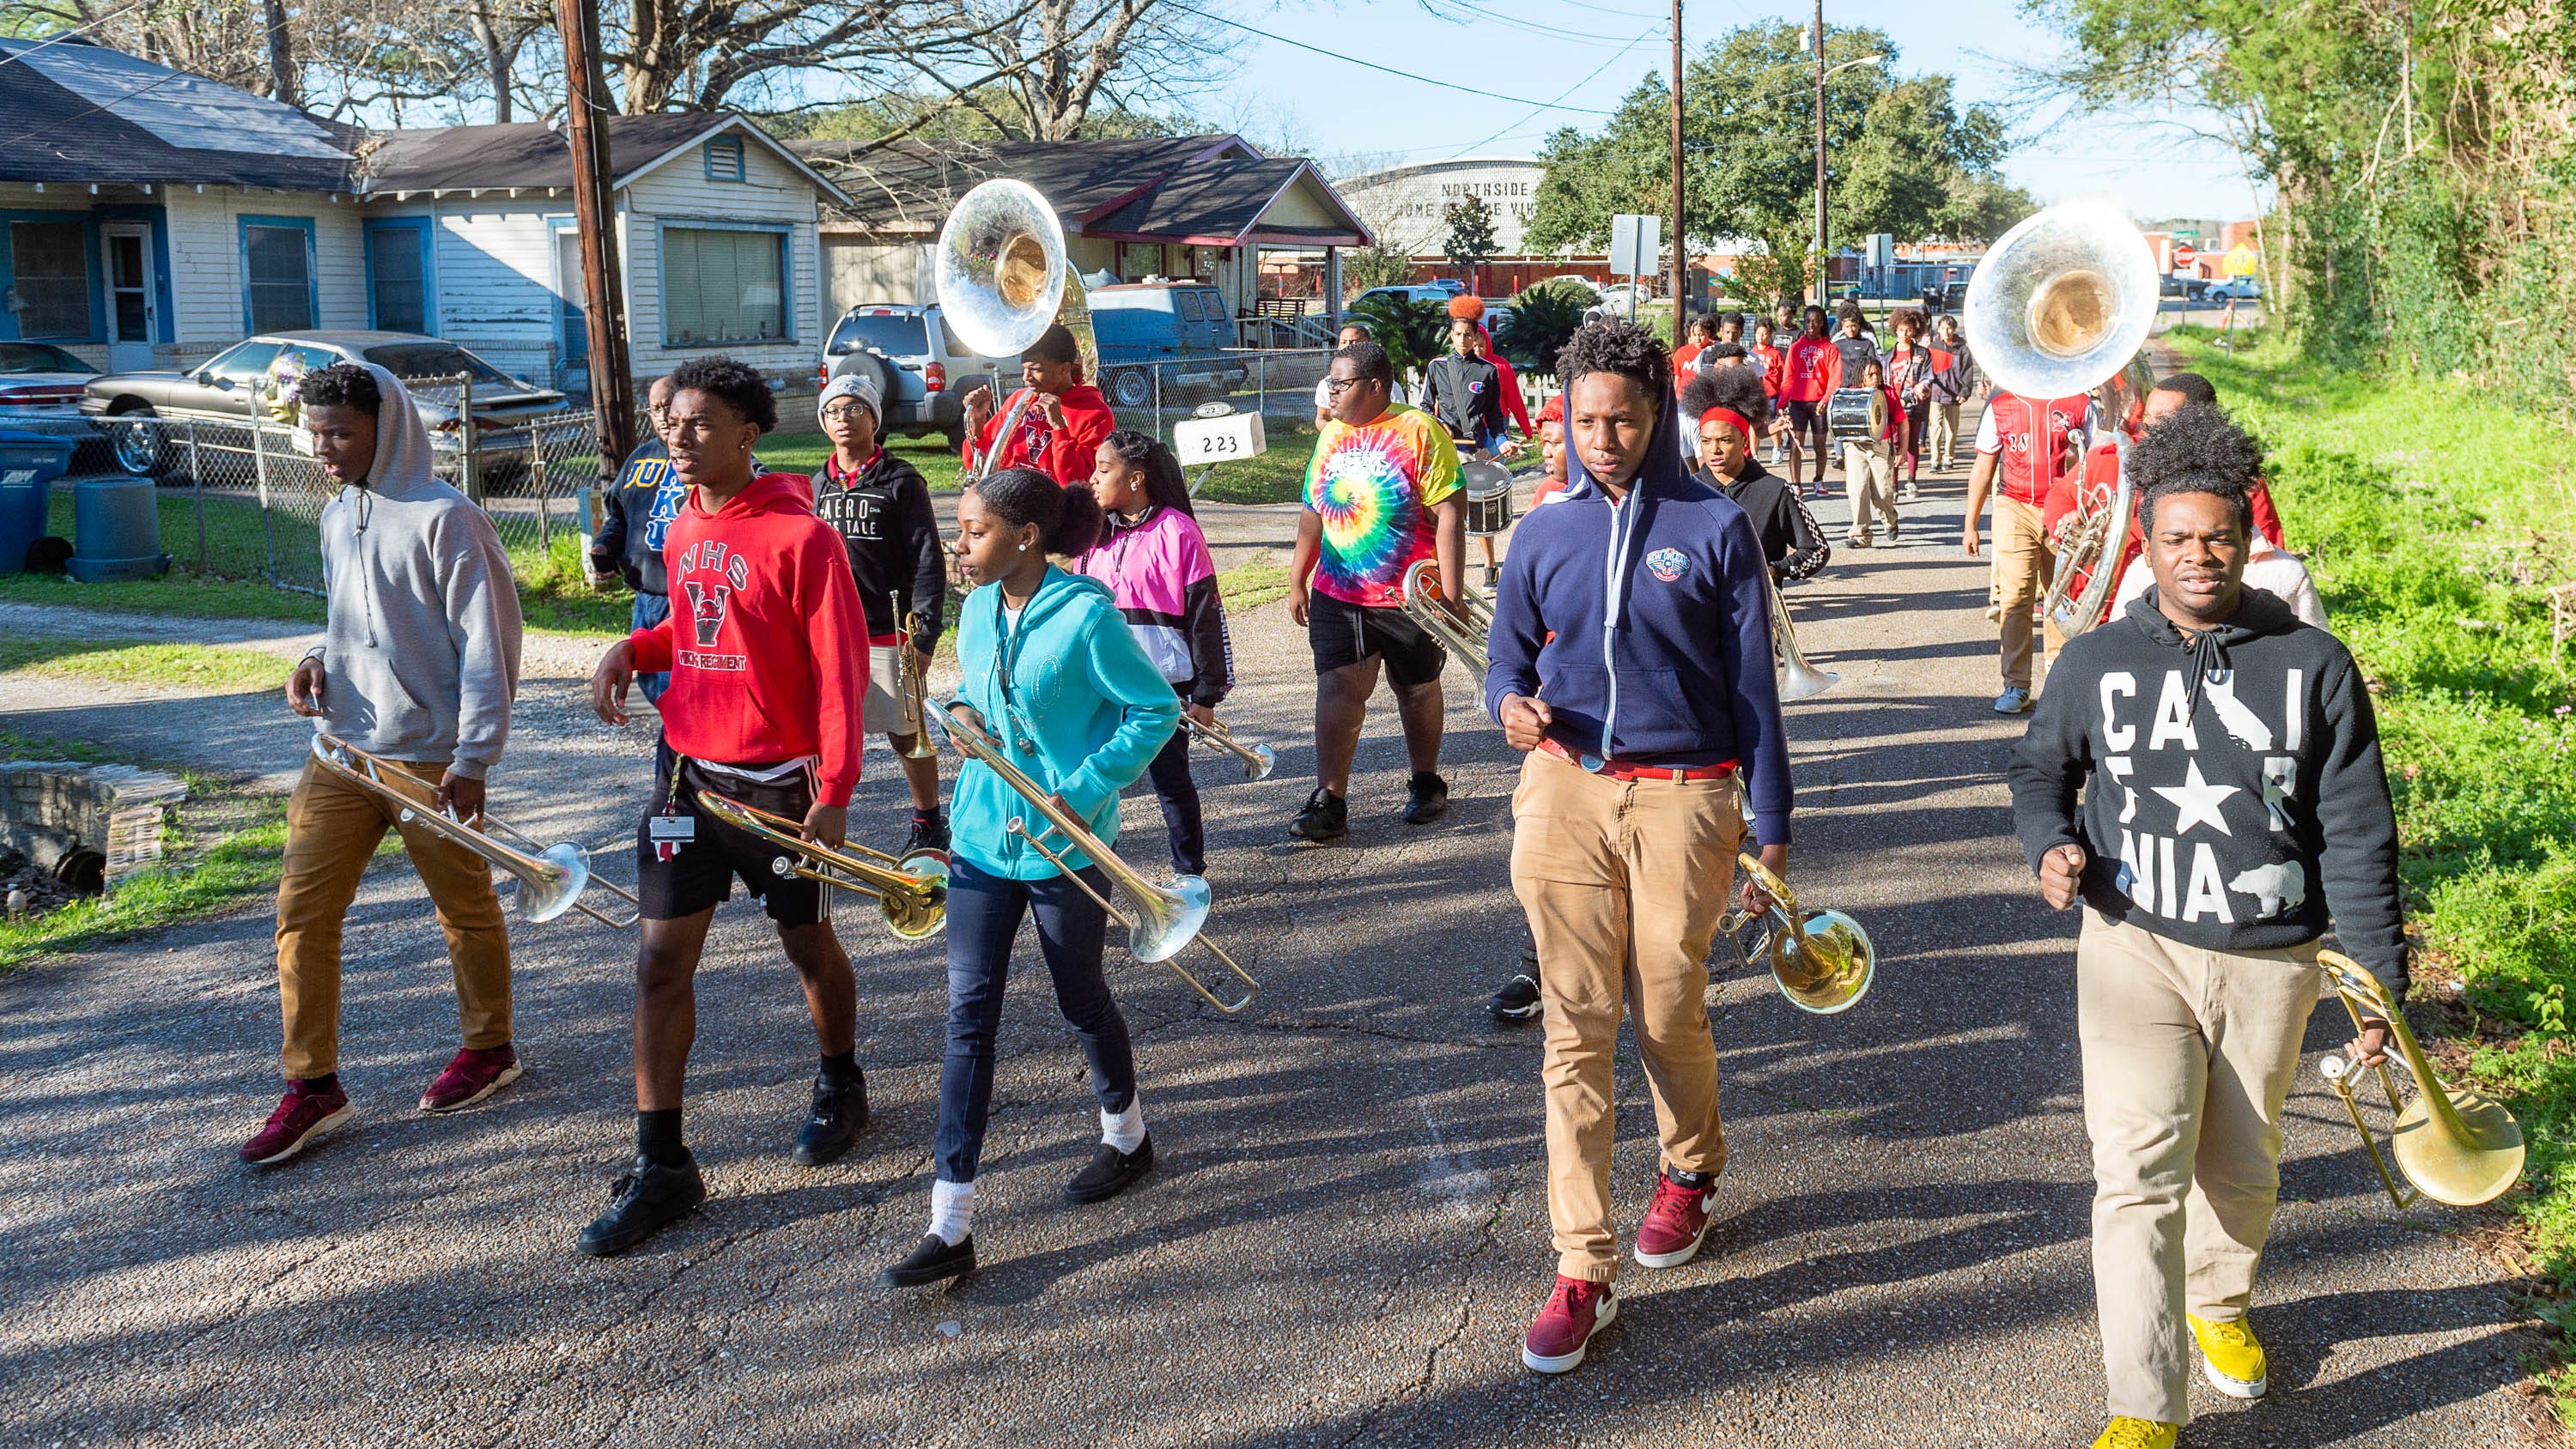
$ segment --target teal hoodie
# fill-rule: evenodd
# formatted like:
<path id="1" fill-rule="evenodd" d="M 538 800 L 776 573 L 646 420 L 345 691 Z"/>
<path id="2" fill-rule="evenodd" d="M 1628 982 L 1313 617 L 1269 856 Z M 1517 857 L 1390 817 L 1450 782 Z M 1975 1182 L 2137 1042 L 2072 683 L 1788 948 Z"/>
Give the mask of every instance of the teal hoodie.
<path id="1" fill-rule="evenodd" d="M 999 585 L 980 586 L 963 603 L 957 635 L 963 681 L 958 698 L 975 710 L 1012 765 L 1071 805 L 1104 845 L 1115 842 L 1119 825 L 1118 792 L 1141 776 L 1178 726 L 1179 698 L 1137 643 L 1107 585 L 1051 565 L 1007 642 Z M 960 772 L 952 799 L 951 850 L 987 873 L 1023 881 L 1055 875 L 1057 868 L 1005 828 L 1009 818 L 1021 816 L 1033 830 L 1045 824 L 1040 814 L 980 762 L 968 761 Z M 1043 831 L 1040 839 L 1077 870 L 1090 864 L 1088 857 Z"/>

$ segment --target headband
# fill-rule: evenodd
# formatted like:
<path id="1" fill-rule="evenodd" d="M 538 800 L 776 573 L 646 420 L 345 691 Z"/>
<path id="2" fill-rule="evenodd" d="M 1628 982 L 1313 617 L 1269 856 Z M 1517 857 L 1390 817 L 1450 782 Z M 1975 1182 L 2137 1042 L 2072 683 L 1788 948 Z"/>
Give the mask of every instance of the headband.
<path id="1" fill-rule="evenodd" d="M 1736 430 L 1749 441 L 1754 430 L 1750 421 L 1737 411 L 1721 405 L 1708 407 L 1700 413 L 1698 421 L 1703 424 L 1713 420 L 1725 422 Z"/>

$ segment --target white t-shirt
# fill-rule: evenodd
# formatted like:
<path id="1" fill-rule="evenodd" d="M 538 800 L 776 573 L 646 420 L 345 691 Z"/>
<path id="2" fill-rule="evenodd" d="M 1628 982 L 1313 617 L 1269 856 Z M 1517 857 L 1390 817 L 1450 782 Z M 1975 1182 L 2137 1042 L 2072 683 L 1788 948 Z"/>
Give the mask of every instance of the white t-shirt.
<path id="1" fill-rule="evenodd" d="M 2328 629 L 2327 617 L 2310 577 L 2299 557 L 2274 547 L 2257 532 L 2242 575 L 2245 587 L 2262 589 L 2284 600 L 2301 621 L 2321 629 Z M 2107 617 L 2117 618 L 2153 583 L 2152 571 L 2143 555 L 2125 571 Z"/>

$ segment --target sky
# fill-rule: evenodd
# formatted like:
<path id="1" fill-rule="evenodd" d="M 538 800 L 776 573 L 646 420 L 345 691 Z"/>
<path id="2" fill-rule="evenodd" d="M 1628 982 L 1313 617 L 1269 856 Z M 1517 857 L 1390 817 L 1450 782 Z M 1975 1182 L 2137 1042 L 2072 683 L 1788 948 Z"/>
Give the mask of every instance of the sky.
<path id="1" fill-rule="evenodd" d="M 1283 0 L 1267 13 L 1250 6 L 1232 12 L 1253 28 L 1332 52 L 1331 57 L 1238 31 L 1234 71 L 1221 91 L 1193 102 L 1192 109 L 1252 136 L 1294 142 L 1322 161 L 1363 156 L 1379 164 L 1412 164 L 1457 156 L 1532 155 L 1558 125 L 1598 126 L 1604 117 L 1571 110 L 1536 111 L 1537 100 L 1608 111 L 1650 70 L 1669 74 L 1668 8 L 1647 0 L 1432 0 L 1436 14 L 1420 0 Z M 2098 195 L 2120 200 L 2141 220 L 2182 217 L 2232 220 L 2253 214 L 2254 196 L 2231 148 L 2163 123 L 2191 119 L 2177 112 L 2067 119 L 2037 135 L 2022 135 L 2001 170 L 2045 204 Z M 1962 103 L 2011 106 L 2025 99 L 2028 89 L 1992 57 L 2009 54 L 2044 63 L 2059 47 L 2055 36 L 2026 22 L 2013 0 L 1827 0 L 1826 25 L 1877 28 L 1894 38 L 1897 75 L 1949 73 Z M 1809 20 L 1813 10 L 1757 0 L 1685 0 L 1684 37 L 1693 55 L 1724 31 L 1745 24 Z M 1342 54 L 1415 75 L 1531 100 L 1517 103 L 1474 96 L 1351 65 Z"/>

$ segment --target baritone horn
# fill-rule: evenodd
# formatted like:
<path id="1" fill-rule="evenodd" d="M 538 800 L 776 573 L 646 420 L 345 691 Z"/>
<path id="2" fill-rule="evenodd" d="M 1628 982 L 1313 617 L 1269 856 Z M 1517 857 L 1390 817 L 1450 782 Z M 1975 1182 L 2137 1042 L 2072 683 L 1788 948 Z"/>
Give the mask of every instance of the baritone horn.
<path id="1" fill-rule="evenodd" d="M 890 604 L 895 618 L 899 620 L 896 647 L 896 691 L 912 743 L 897 753 L 906 758 L 934 759 L 938 753 L 927 737 L 926 715 L 927 705 L 926 682 L 914 643 L 920 628 L 919 614 L 902 610 L 900 591 L 890 591 Z"/>
<path id="2" fill-rule="evenodd" d="M 798 878 L 877 898 L 887 929 L 899 939 L 914 940 L 936 934 L 943 928 L 948 864 L 945 852 L 926 848 L 898 858 L 847 841 L 837 849 L 803 837 L 801 822 L 739 802 L 714 791 L 698 790 L 695 797 L 703 810 L 722 823 L 795 854 L 795 858 L 772 857 L 771 870 L 777 876 Z"/>
<path id="3" fill-rule="evenodd" d="M 2153 379 L 2139 354 L 2156 315 L 2160 284 L 2154 254 L 2123 209 L 2093 200 L 2050 207 L 2017 224 L 1996 243 L 1972 274 L 1963 309 L 1963 332 L 1975 358 L 1996 387 L 2037 403 L 2089 394 L 2094 434 L 2108 435 L 2119 466 L 2113 480 L 2088 481 L 2084 460 L 2077 461 L 2076 500 L 2053 539 L 2055 578 L 2042 607 L 2062 637 L 2075 637 L 2099 623 L 2112 595 L 2127 546 L 2135 502 L 2124 455 Z"/>
<path id="4" fill-rule="evenodd" d="M 1068 260 L 1062 224 L 1042 195 L 1024 182 L 999 177 L 977 185 L 958 199 L 943 227 L 933 257 L 933 287 L 947 326 L 982 358 L 1015 359 L 1059 322 L 1074 334 L 1082 380 L 1097 381 L 1098 355 L 1085 289 Z M 1033 394 L 1023 390 L 1002 416 L 993 436 L 997 444 L 970 467 L 969 484 L 991 473 L 1001 442 L 1016 430 Z"/>
<path id="5" fill-rule="evenodd" d="M 1737 864 L 1772 903 L 1762 917 L 1769 922 L 1768 938 L 1759 948 L 1781 994 L 1801 1010 L 1820 1015 L 1838 1014 L 1856 1004 L 1868 991 L 1874 979 L 1875 948 L 1865 928 L 1849 914 L 1830 909 L 1802 912 L 1786 884 L 1750 853 L 1739 853 Z M 1731 939 L 1752 919 L 1748 913 L 1731 907 L 1720 917 L 1719 931 Z"/>
<path id="6" fill-rule="evenodd" d="M 2357 1103 L 2354 1086 L 2365 1068 L 2336 1054 L 2325 1055 L 2318 1065 L 2345 1107 L 2393 1204 L 2402 1211 L 2424 1197 L 2452 1206 L 2478 1206 L 2499 1197 L 2521 1179 L 2526 1151 L 2522 1130 L 2507 1108 L 2469 1087 L 2447 1087 L 2435 1073 L 2405 1019 L 2379 982 L 2350 958 L 2332 951 L 2319 951 L 2318 965 L 2359 1029 L 2365 1015 L 2387 1020 L 2392 1044 L 2418 1085 L 2417 1096 L 2400 1111 L 2397 1089 L 2385 1061 L 2374 1068 L 2392 1111 L 2397 1113 L 2387 1156 L 2382 1152 Z M 2412 1189 L 2400 1189 L 2399 1172 Z M 2389 1157 L 2394 1156 L 2398 1173 L 2391 1173 Z"/>
<path id="7" fill-rule="evenodd" d="M 1267 778 L 1275 771 L 1276 760 L 1275 751 L 1266 743 L 1247 746 L 1238 741 L 1221 721 L 1203 725 L 1185 711 L 1181 717 L 1182 726 L 1197 740 L 1211 745 L 1237 757 L 1241 761 L 1247 782 L 1256 782 Z"/>
<path id="8" fill-rule="evenodd" d="M 960 701 L 953 700 L 935 713 L 947 736 L 965 756 L 986 766 L 1045 822 L 1041 829 L 1032 830 L 1023 816 L 1011 816 L 1004 828 L 1051 862 L 1129 932 L 1129 949 L 1140 961 L 1165 964 L 1221 1013 L 1234 1014 L 1250 1004 L 1260 984 L 1201 930 L 1212 906 L 1212 892 L 1203 878 L 1183 874 L 1166 887 L 1149 882 L 1094 835 L 1084 822 L 1011 762 L 983 729 L 956 714 Z M 1244 984 L 1243 995 L 1229 1005 L 1175 958 L 1193 942 L 1208 950 Z M 1104 873 L 1133 906 L 1127 910 L 1095 889 L 1068 865 L 1064 854 L 1043 844 L 1038 837 L 1050 832 L 1064 838 L 1066 850 L 1079 852 Z"/>
<path id="9" fill-rule="evenodd" d="M 1409 567 L 1402 576 L 1401 585 L 1404 612 L 1426 630 L 1479 679 L 1489 666 L 1488 645 L 1493 620 L 1491 602 L 1472 588 L 1461 584 L 1453 612 L 1447 601 L 1436 560 L 1423 558 Z"/>
<path id="10" fill-rule="evenodd" d="M 640 920 L 640 905 L 635 895 L 591 873 L 586 850 L 570 841 L 546 846 L 485 813 L 475 822 L 459 821 L 420 792 L 427 787 L 403 771 L 386 769 L 387 761 L 352 746 L 335 735 L 317 731 L 311 744 L 315 761 L 329 774 L 394 808 L 403 823 L 418 823 L 433 834 L 480 857 L 517 879 L 519 914 L 530 922 L 544 922 L 576 909 L 611 928 L 630 928 Z M 608 914 L 579 899 L 592 883 L 637 908 L 620 916 Z"/>

